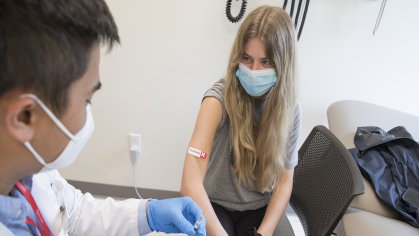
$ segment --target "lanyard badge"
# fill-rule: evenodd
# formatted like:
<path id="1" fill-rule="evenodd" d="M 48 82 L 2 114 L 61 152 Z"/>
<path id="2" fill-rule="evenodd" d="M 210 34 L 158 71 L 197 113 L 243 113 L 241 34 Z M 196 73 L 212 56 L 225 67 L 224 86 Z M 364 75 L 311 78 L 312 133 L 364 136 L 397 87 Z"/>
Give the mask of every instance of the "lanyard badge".
<path id="1" fill-rule="evenodd" d="M 28 217 L 26 217 L 26 221 L 24 221 L 28 224 L 35 225 L 38 229 L 40 232 L 42 236 L 51 236 L 50 232 L 43 218 L 39 209 L 36 204 L 34 199 L 28 188 L 20 181 L 19 180 L 16 184 L 17 187 L 27 200 L 31 206 L 36 216 L 42 227 L 42 228 L 31 219 Z"/>

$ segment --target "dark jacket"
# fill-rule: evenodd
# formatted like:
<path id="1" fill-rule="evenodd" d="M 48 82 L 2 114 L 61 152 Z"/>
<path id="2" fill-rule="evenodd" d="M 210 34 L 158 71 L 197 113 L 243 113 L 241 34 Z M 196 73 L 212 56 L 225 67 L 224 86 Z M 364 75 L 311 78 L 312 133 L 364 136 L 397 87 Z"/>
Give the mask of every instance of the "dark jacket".
<path id="1" fill-rule="evenodd" d="M 419 209 L 401 198 L 409 187 L 419 191 L 419 144 L 414 140 L 412 136 L 404 127 L 400 126 L 386 132 L 380 128 L 370 126 L 368 127 L 359 127 L 355 135 L 354 141 L 356 148 L 349 150 L 357 163 L 363 176 L 372 183 L 376 193 L 381 199 L 403 216 L 403 220 L 414 227 L 419 228 Z"/>

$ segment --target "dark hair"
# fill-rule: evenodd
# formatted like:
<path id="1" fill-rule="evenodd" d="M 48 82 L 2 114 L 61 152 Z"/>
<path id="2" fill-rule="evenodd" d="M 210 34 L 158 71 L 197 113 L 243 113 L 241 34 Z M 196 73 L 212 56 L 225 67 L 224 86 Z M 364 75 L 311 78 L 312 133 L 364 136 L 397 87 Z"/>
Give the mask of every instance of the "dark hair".
<path id="1" fill-rule="evenodd" d="M 54 112 L 59 116 L 65 111 L 68 103 L 68 92 L 71 85 L 85 74 L 89 61 L 91 49 L 95 42 L 106 43 L 110 50 L 115 42 L 119 42 L 118 29 L 104 0 L 0 0 L 0 97 L 10 90 L 18 88 L 26 90 L 33 90 L 40 99 L 51 106 Z"/>

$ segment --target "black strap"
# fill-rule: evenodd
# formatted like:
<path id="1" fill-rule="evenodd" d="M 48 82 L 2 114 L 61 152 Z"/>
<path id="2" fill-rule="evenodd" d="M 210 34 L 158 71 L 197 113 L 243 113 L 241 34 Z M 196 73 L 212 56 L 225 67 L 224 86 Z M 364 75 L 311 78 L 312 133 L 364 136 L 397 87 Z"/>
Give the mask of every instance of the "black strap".
<path id="1" fill-rule="evenodd" d="M 257 233 L 257 231 L 256 227 L 249 227 L 248 230 L 248 232 L 247 236 L 262 236 L 261 234 Z"/>

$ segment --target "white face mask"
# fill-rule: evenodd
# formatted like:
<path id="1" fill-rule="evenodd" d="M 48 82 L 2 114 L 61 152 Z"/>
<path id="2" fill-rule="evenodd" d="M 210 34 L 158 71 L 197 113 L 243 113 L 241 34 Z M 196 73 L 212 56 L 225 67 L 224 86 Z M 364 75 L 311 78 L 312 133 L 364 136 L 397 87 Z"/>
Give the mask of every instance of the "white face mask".
<path id="1" fill-rule="evenodd" d="M 52 120 L 71 140 L 63 151 L 56 160 L 50 163 L 46 163 L 44 159 L 36 152 L 29 142 L 25 142 L 24 144 L 35 157 L 44 167 L 39 173 L 57 169 L 63 168 L 72 164 L 87 142 L 90 137 L 94 131 L 94 123 L 91 111 L 91 107 L 89 103 L 86 108 L 87 114 L 86 123 L 79 132 L 75 135 L 71 134 L 66 128 L 46 106 L 42 102 L 39 98 L 32 94 L 25 94 L 20 97 L 29 97 L 35 99 L 40 106 Z"/>

